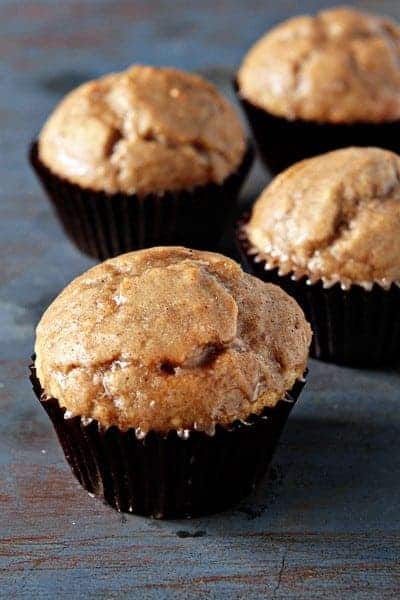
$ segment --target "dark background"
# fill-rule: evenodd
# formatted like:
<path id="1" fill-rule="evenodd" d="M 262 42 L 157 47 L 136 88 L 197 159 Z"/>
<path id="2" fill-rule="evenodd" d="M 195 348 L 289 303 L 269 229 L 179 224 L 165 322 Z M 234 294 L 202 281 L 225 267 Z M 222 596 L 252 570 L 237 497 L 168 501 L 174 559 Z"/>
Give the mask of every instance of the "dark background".
<path id="1" fill-rule="evenodd" d="M 77 252 L 64 237 L 26 161 L 27 149 L 52 107 L 67 91 L 83 81 L 137 62 L 177 66 L 202 73 L 232 97 L 229 83 L 246 49 L 267 29 L 287 16 L 316 10 L 336 3 L 312 1 L 193 1 L 179 2 L 64 1 L 0 2 L 0 134 L 1 138 L 0 185 L 0 572 L 0 597 L 35 598 L 125 598 L 190 598 L 344 598 L 398 598 L 400 587 L 400 482 L 400 393 L 398 369 L 360 371 L 312 362 L 307 388 L 294 410 L 275 459 L 270 480 L 262 484 L 256 494 L 228 513 L 193 521 L 165 522 L 122 516 L 87 496 L 69 473 L 49 422 L 33 397 L 27 377 L 27 366 L 33 345 L 34 327 L 46 306 L 67 282 L 94 263 Z M 400 1 L 352 2 L 356 6 L 400 17 Z M 268 179 L 258 166 L 245 190 L 243 201 L 252 200 Z"/>

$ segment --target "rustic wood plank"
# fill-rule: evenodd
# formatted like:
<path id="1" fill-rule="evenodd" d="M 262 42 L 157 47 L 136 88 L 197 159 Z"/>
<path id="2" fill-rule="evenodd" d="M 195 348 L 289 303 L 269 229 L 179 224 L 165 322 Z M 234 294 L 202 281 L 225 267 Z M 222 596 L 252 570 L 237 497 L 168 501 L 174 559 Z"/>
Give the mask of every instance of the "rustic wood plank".
<path id="1" fill-rule="evenodd" d="M 190 521 L 161 522 L 119 515 L 86 494 L 72 478 L 46 416 L 31 393 L 26 367 L 32 350 L 34 325 L 49 302 L 69 280 L 93 263 L 80 255 L 64 238 L 26 162 L 26 146 L 59 96 L 83 80 L 137 61 L 176 65 L 202 72 L 227 91 L 236 64 L 249 44 L 271 24 L 295 11 L 298 3 L 234 2 L 146 2 L 98 1 L 57 3 L 37 0 L 20 2 L 0 1 L 0 36 L 2 91 L 0 98 L 0 127 L 2 139 L 0 225 L 0 404 L 0 597 L 34 598 L 121 597 L 162 598 L 188 597 L 209 598 L 344 598 L 398 598 L 400 587 L 400 482 L 400 409 L 399 371 L 395 370 L 359 371 L 312 362 L 307 390 L 294 410 L 273 465 L 270 480 L 241 505 L 221 515 Z M 400 17 L 400 6 L 394 1 L 359 3 Z M 260 168 L 245 192 L 249 200 L 266 180 Z M 330 3 L 309 1 L 300 4 L 302 10 Z"/>

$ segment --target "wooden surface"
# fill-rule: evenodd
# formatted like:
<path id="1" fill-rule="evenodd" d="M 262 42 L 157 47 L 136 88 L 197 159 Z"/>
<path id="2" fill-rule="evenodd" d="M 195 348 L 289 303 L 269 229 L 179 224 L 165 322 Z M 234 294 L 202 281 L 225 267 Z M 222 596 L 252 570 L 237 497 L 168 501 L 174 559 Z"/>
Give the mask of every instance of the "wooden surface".
<path id="1" fill-rule="evenodd" d="M 32 351 L 34 326 L 46 306 L 65 284 L 93 263 L 76 252 L 64 237 L 26 162 L 26 148 L 54 104 L 66 91 L 82 81 L 136 61 L 176 65 L 201 72 L 226 89 L 245 48 L 270 25 L 295 12 L 329 4 L 324 2 L 220 1 L 190 2 L 49 1 L 0 2 L 0 118 L 1 152 L 0 207 L 0 519 L 0 598 L 345 598 L 395 598 L 400 596 L 400 402 L 399 369 L 359 371 L 311 362 L 308 386 L 293 412 L 275 458 L 270 480 L 262 484 L 256 494 L 228 513 L 191 521 L 161 522 L 117 514 L 89 496 L 78 486 L 67 468 L 48 419 L 35 400 L 27 378 L 27 364 Z M 245 191 L 246 199 L 252 198 L 267 180 L 258 167 Z M 362 6 L 400 15 L 400 3 L 392 2 L 357 2 Z"/>

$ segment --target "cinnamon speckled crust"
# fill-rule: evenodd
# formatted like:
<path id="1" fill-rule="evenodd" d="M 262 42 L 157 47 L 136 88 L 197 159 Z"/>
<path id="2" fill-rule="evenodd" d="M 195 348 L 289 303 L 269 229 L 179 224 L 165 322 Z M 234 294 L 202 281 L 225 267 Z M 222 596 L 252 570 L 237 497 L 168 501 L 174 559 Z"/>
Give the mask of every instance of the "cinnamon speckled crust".
<path id="1" fill-rule="evenodd" d="M 116 425 L 122 429 L 139 428 L 141 432 L 193 428 L 208 431 L 217 423 L 226 425 L 276 404 L 302 375 L 306 367 L 311 331 L 299 306 L 281 289 L 244 273 L 237 263 L 221 255 L 175 247 L 161 247 L 126 254 L 100 264 L 76 279 L 57 297 L 44 314 L 38 326 L 35 349 L 37 375 L 47 397 L 55 397 L 70 414 L 96 419 L 104 426 Z"/>
<path id="2" fill-rule="evenodd" d="M 252 245 L 264 256 L 271 267 L 280 267 L 282 274 L 292 271 L 309 276 L 312 282 L 322 278 L 328 282 L 341 281 L 345 286 L 356 282 L 363 286 L 376 282 L 385 287 L 400 280 L 400 157 L 392 152 L 376 148 L 358 148 L 354 147 L 336 151 L 297 163 L 277 177 L 263 192 L 255 204 L 251 218 L 246 227 L 246 233 Z"/>
<path id="3" fill-rule="evenodd" d="M 400 31 L 397 25 L 388 19 L 372 15 L 349 8 L 343 7 L 323 11 L 314 16 L 299 16 L 284 22 L 268 33 L 256 43 L 246 56 L 238 73 L 238 81 L 241 95 L 251 102 L 275 115 L 291 119 L 300 119 L 324 122 L 340 122 L 344 123 L 393 121 L 400 119 Z"/>
<path id="4" fill-rule="evenodd" d="M 159 68 L 144 66 L 133 66 L 125 71 L 109 75 L 82 85 L 70 93 L 57 107 L 44 126 L 39 139 L 39 155 L 44 164 L 56 174 L 82 186 L 111 193 L 118 192 L 144 194 L 189 188 L 213 182 L 220 183 L 237 169 L 245 153 L 245 133 L 232 106 L 219 93 L 213 85 L 196 75 L 170 68 Z"/>

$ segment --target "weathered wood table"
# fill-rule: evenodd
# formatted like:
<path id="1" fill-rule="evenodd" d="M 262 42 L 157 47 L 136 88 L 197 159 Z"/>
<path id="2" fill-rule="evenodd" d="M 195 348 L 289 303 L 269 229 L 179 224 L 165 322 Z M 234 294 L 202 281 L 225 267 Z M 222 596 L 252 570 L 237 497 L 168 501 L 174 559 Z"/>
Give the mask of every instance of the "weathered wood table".
<path id="1" fill-rule="evenodd" d="M 82 81 L 135 62 L 170 64 L 199 71 L 228 91 L 230 79 L 245 49 L 270 25 L 298 10 L 313 10 L 331 2 L 213 1 L 195 2 L 97 1 L 8 1 L 0 1 L 1 96 L 0 101 L 1 160 L 0 249 L 0 598 L 172 598 L 176 597 L 223 598 L 393 598 L 400 597 L 400 370 L 359 371 L 311 362 L 308 387 L 293 412 L 274 461 L 271 476 L 254 495 L 230 512 L 194 521 L 162 522 L 118 514 L 90 497 L 78 486 L 66 465 L 49 421 L 33 396 L 26 372 L 33 343 L 34 327 L 45 307 L 66 283 L 93 263 L 75 251 L 63 235 L 27 163 L 27 145 L 60 95 Z M 399 2 L 360 2 L 356 4 L 400 16 Z M 244 195 L 250 200 L 267 180 L 258 167 Z"/>

